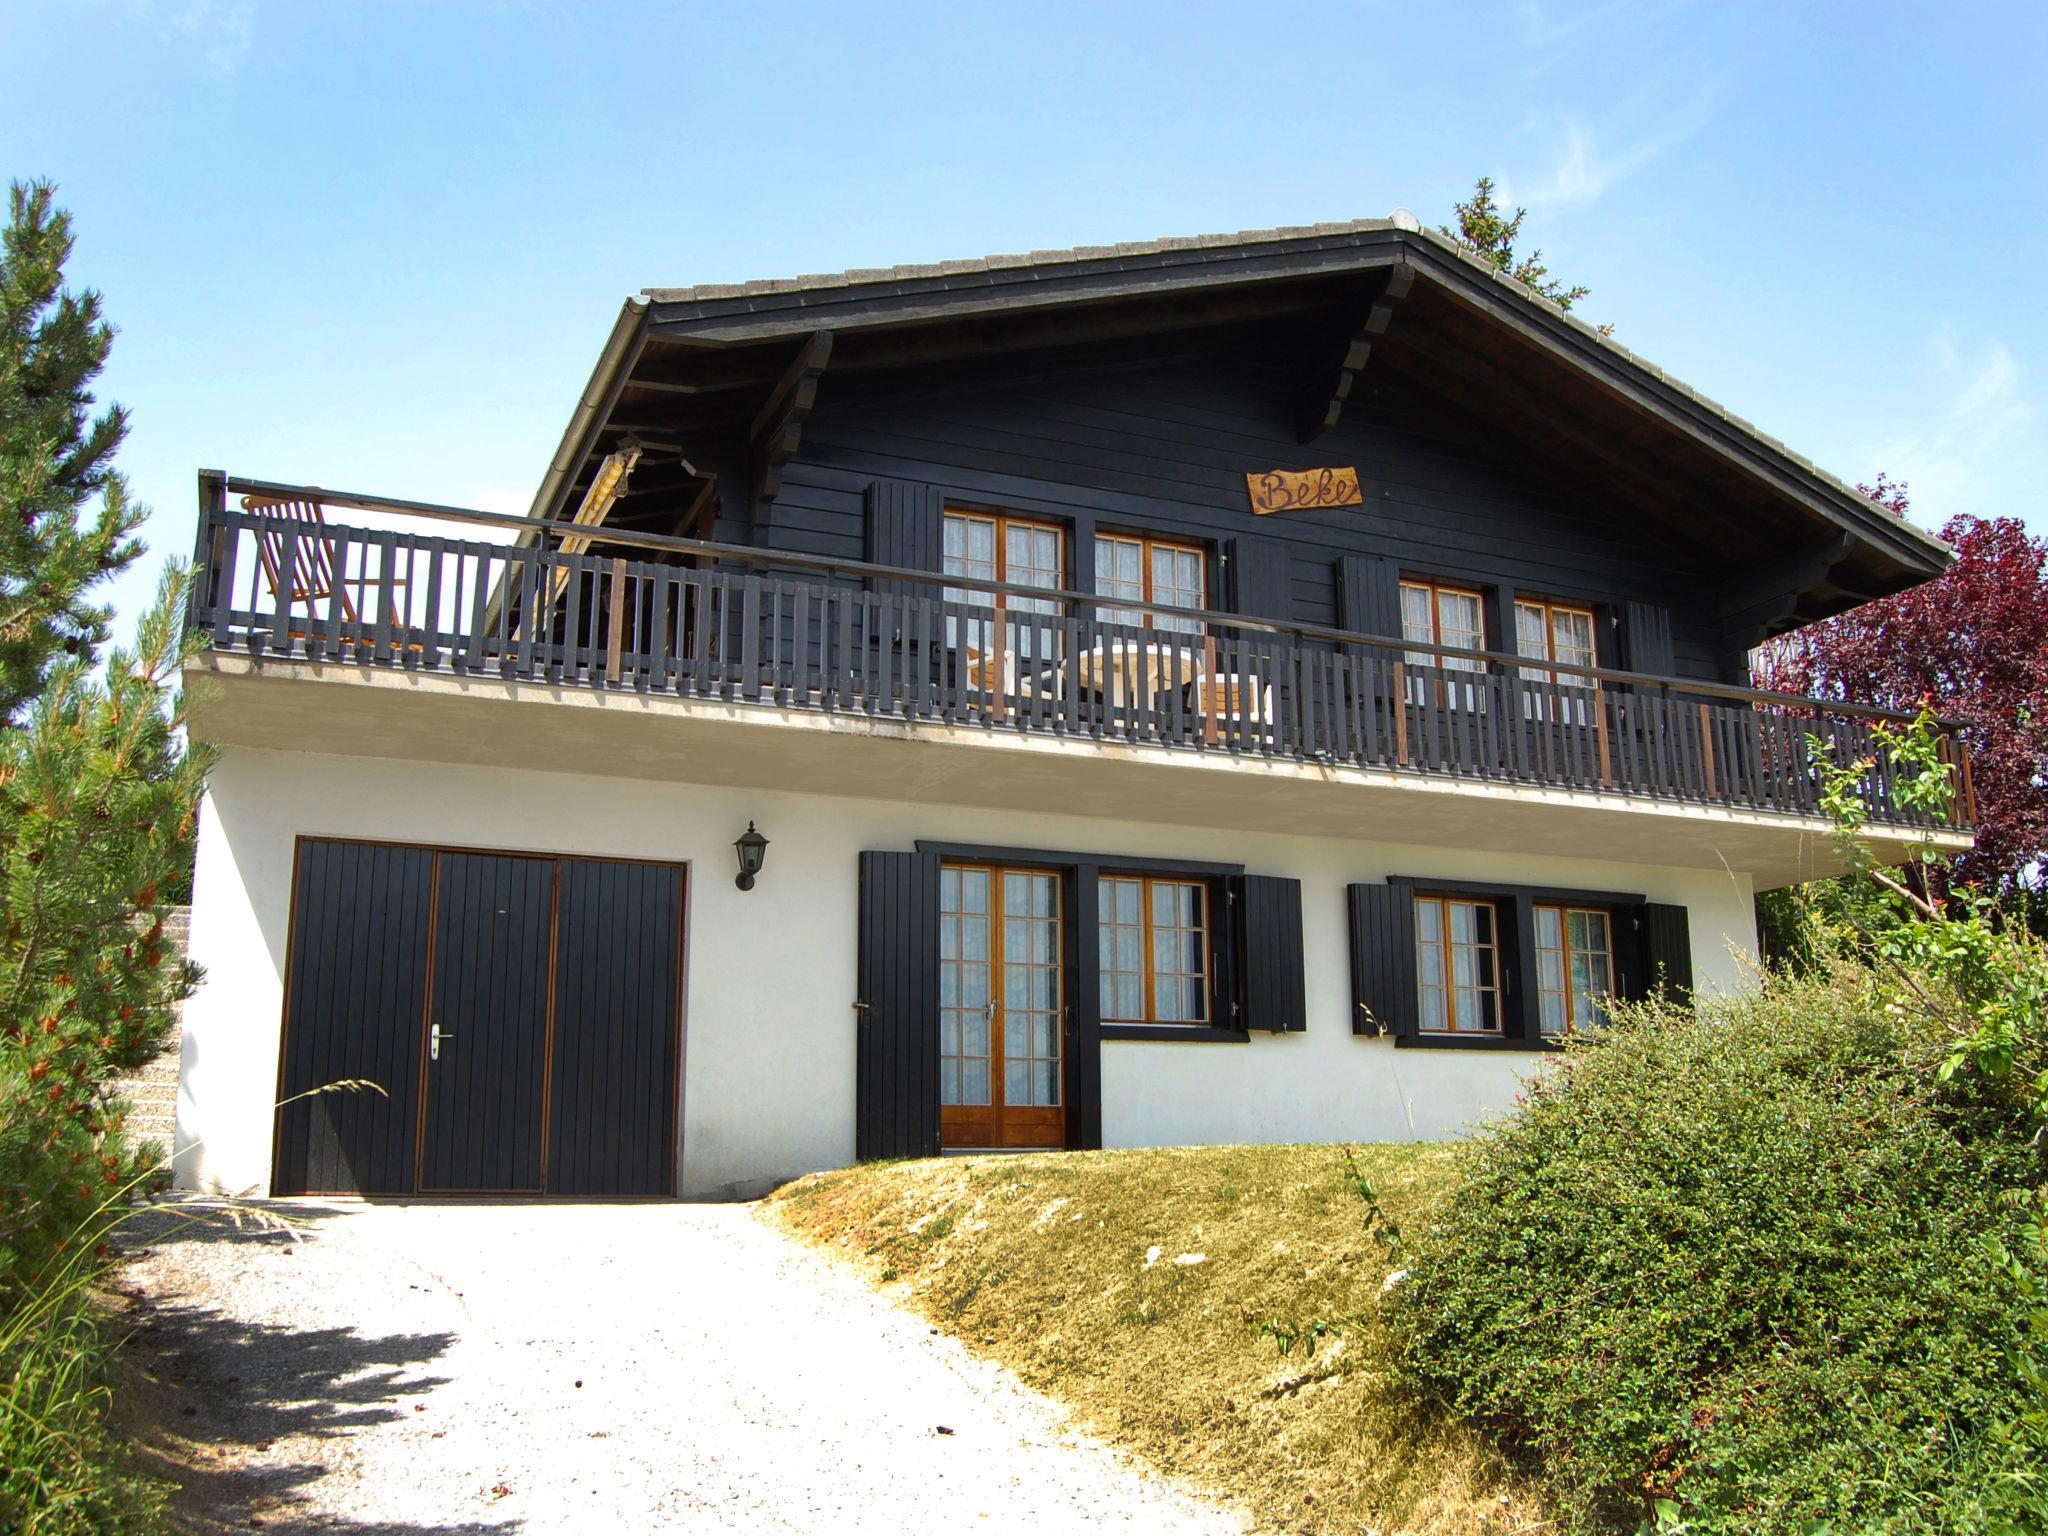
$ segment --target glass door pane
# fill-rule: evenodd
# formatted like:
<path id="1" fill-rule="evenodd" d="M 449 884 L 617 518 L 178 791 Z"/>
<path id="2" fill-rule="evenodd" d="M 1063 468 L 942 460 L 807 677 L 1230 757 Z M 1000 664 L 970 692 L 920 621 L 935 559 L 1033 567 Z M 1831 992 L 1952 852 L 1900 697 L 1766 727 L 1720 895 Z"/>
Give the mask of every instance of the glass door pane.
<path id="1" fill-rule="evenodd" d="M 948 866 L 941 871 L 940 928 L 940 1104 L 985 1106 L 991 1104 L 992 1023 L 991 871 L 981 868 Z"/>
<path id="2" fill-rule="evenodd" d="M 1003 1100 L 1006 1107 L 1052 1107 L 1061 1104 L 1060 1037 L 1060 950 L 1057 876 L 1012 870 L 1003 875 L 1003 950 L 1002 1033 L 1005 1066 Z"/>
<path id="3" fill-rule="evenodd" d="M 996 519 L 949 512 L 943 520 L 943 573 L 973 581 L 992 582 L 998 578 Z M 957 605 L 993 608 L 992 596 L 984 591 L 948 586 L 940 594 L 949 609 L 946 620 L 946 645 L 951 648 L 967 650 L 970 663 L 979 669 L 981 659 L 991 657 L 995 648 L 995 620 L 957 614 Z M 976 675 L 975 686 L 987 686 L 989 681 Z"/>

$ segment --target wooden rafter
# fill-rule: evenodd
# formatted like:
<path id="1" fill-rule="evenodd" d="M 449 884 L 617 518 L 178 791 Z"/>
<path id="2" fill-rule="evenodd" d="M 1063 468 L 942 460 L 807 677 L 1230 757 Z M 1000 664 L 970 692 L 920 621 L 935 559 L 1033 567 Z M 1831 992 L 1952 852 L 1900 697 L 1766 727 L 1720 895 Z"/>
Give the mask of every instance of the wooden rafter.
<path id="1" fill-rule="evenodd" d="M 803 425 L 815 401 L 818 384 L 832 351 L 833 333 L 821 330 L 810 335 L 757 414 L 750 429 L 754 497 L 758 504 L 772 500 L 781 490 L 782 471 L 800 444 Z"/>
<path id="2" fill-rule="evenodd" d="M 1415 269 L 1402 263 L 1389 269 L 1367 314 L 1335 363 L 1320 366 L 1297 396 L 1297 439 L 1305 445 L 1336 425 L 1358 378 L 1369 360 L 1374 344 L 1385 332 L 1399 304 L 1407 295 L 1416 276 Z"/>
<path id="3" fill-rule="evenodd" d="M 1788 564 L 1774 565 L 1764 574 L 1724 586 L 1720 594 L 1721 617 L 1727 630 L 1745 650 L 1761 643 L 1798 613 L 1801 598 L 1812 588 L 1832 581 L 1831 571 L 1853 551 L 1856 541 L 1852 534 L 1845 533 L 1803 552 Z"/>

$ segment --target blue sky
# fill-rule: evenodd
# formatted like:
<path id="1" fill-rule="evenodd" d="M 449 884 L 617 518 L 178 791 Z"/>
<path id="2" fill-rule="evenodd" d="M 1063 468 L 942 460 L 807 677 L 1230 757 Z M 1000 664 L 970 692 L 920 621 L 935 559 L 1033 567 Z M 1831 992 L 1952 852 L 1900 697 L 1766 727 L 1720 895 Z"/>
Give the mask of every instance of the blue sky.
<path id="1" fill-rule="evenodd" d="M 2048 114 L 2038 68 L 2048 52 L 2048 6 L 2029 4 L 1227 4 L 631 5 L 394 0 L 349 5 L 222 0 L 12 0 L 0 12 L 11 89 L 0 101 L 0 174 L 54 178 L 80 229 L 73 280 L 100 287 L 121 332 L 104 390 L 135 413 L 125 461 L 157 551 L 189 551 L 197 467 L 523 512 L 622 298 L 643 288 L 1413 211 L 1438 223 L 1479 172 L 1497 177 L 1560 275 L 1593 287 L 1583 311 L 1642 354 L 1848 479 L 1907 478 L 1920 520 L 2012 513 L 2048 533 L 2041 496 L 2048 315 L 2038 270 L 2048 243 Z M 153 560 L 114 594 L 129 612 L 153 583 Z"/>

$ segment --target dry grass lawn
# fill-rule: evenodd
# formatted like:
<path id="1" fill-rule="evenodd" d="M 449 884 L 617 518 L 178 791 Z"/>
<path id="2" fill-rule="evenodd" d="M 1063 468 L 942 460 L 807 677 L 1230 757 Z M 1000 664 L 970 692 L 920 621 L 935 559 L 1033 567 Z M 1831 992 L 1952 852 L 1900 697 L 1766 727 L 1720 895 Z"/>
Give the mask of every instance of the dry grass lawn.
<path id="1" fill-rule="evenodd" d="M 800 1236 L 847 1253 L 931 1320 L 1074 1408 L 1086 1427 L 1189 1482 L 1243 1502 L 1267 1528 L 1283 1531 L 1469 1536 L 1545 1529 L 1540 1500 L 1477 1435 L 1410 1396 L 1380 1306 L 1391 1261 L 1366 1228 L 1366 1207 L 1347 1181 L 1343 1149 L 1324 1146 L 1254 1146 L 938 1159 L 868 1166 L 798 1179 L 766 1202 L 770 1217 Z M 1446 1188 L 1457 1150 L 1442 1146 L 1377 1146 L 1359 1150 L 1358 1161 L 1394 1222 L 1417 1221 Z M 1257 1325 L 1270 1317 L 1289 1325 L 1355 1314 L 1352 1326 L 1284 1353 Z"/>

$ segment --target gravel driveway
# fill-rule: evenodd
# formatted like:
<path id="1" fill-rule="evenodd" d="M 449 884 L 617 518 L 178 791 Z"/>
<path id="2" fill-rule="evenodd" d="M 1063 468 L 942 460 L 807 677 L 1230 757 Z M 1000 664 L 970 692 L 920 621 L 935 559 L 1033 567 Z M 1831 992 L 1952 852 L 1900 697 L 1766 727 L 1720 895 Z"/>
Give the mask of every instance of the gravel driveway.
<path id="1" fill-rule="evenodd" d="M 218 1530 L 626 1532 L 1078 1531 L 1241 1532 L 1241 1521 L 1065 1427 L 1060 1408 L 876 1294 L 853 1271 L 770 1228 L 746 1206 L 362 1206 L 285 1205 L 304 1240 L 210 1223 L 160 1238 L 128 1271 L 142 1297 L 137 1355 L 179 1406 L 164 1409 L 208 1469 L 202 1524 Z"/>

